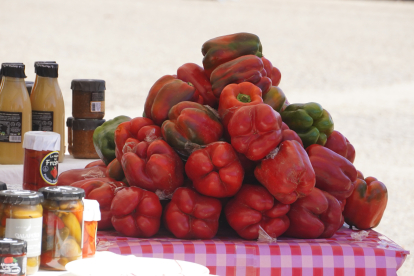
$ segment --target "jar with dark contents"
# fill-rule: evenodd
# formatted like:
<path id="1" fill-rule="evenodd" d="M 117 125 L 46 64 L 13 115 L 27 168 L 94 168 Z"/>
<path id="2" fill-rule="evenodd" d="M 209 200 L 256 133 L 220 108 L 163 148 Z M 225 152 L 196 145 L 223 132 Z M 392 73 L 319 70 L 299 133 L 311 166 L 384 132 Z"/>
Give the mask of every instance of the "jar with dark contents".
<path id="1" fill-rule="evenodd" d="M 0 239 L 0 275 L 3 276 L 9 275 L 12 276 L 26 276 L 27 254 L 27 242 L 23 240 L 19 239 L 8 238 Z"/>
<path id="2" fill-rule="evenodd" d="M 33 191 L 17 190 L 6 190 L 4 191 L 0 191 L 0 219 L 1 223 L 0 228 L 0 238 L 21 239 L 27 241 L 27 264 L 26 273 L 29 275 L 35 274 L 39 270 L 41 249 L 42 234 L 43 210 L 42 206 L 43 196 L 41 193 Z"/>
<path id="3" fill-rule="evenodd" d="M 57 184 L 58 174 L 58 164 L 60 145 L 60 137 L 59 133 L 39 131 L 32 131 L 25 133 L 23 146 L 25 149 L 24 160 L 23 185 L 23 189 L 36 191 L 40 188 Z"/>
<path id="4" fill-rule="evenodd" d="M 105 114 L 105 80 L 87 79 L 76 79 L 72 81 L 71 85 L 72 93 L 72 115 L 74 118 L 85 119 L 102 119 Z"/>
<path id="5" fill-rule="evenodd" d="M 82 258 L 83 236 L 83 216 L 84 206 L 82 200 L 85 194 L 84 190 L 80 188 L 68 186 L 51 186 L 42 188 L 38 191 L 43 193 L 45 200 L 43 204 L 44 213 L 42 241 L 41 268 L 48 270 L 65 270 L 65 265 L 70 262 Z"/>
<path id="6" fill-rule="evenodd" d="M 98 159 L 99 156 L 96 151 L 93 141 L 93 134 L 96 128 L 104 123 L 106 121 L 103 119 L 76 119 L 76 118 L 72 120 L 72 127 L 71 132 L 68 132 L 68 140 L 72 140 L 72 147 L 71 151 L 74 158 L 87 159 Z"/>

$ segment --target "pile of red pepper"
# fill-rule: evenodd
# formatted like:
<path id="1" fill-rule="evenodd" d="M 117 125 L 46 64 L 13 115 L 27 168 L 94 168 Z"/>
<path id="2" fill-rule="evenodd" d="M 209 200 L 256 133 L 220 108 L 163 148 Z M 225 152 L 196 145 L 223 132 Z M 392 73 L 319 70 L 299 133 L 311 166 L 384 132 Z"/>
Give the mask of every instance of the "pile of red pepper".
<path id="1" fill-rule="evenodd" d="M 104 215 L 98 229 L 114 228 L 121 234 L 138 237 L 152 237 L 162 225 L 178 238 L 191 239 L 210 239 L 216 235 L 223 218 L 244 239 L 257 239 L 261 231 L 274 238 L 281 235 L 297 238 L 330 238 L 345 222 L 359 229 L 371 229 L 379 224 L 387 203 L 387 189 L 383 183 L 372 177 L 364 178 L 354 166 L 355 148 L 340 132 L 336 131 L 330 113 L 317 103 L 290 104 L 280 87 L 281 73 L 262 53 L 262 45 L 256 34 L 238 33 L 210 39 L 202 45 L 203 67 L 193 63 L 187 63 L 178 68 L 176 75 L 162 76 L 150 89 L 144 107 L 144 115 L 119 124 L 114 133 L 114 150 L 116 157 L 106 168 L 104 163 L 89 167 L 78 173 L 78 182 L 71 184 L 85 189 L 87 198 L 98 199 Z M 73 171 L 59 177 L 59 184 L 65 183 L 65 179 L 75 180 Z M 84 180 L 94 169 L 100 178 Z"/>

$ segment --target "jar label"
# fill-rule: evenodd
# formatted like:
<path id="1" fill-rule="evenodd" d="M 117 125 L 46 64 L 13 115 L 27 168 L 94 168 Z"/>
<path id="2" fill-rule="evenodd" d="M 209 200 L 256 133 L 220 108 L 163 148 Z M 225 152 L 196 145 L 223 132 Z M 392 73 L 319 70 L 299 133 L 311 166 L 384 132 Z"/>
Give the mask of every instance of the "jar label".
<path id="1" fill-rule="evenodd" d="M 13 219 L 7 218 L 6 221 L 5 238 L 14 238 L 21 239 L 27 241 L 27 257 L 35 257 L 41 255 L 42 227 L 42 222 L 43 220 L 41 216 L 40 218 L 24 219 Z"/>
<path id="2" fill-rule="evenodd" d="M 43 180 L 47 183 L 51 185 L 56 185 L 58 180 L 58 163 L 59 153 L 58 151 L 54 151 L 49 153 L 45 156 L 40 164 L 40 174 Z"/>
<path id="3" fill-rule="evenodd" d="M 53 131 L 53 111 L 32 111 L 32 130 L 35 131 Z"/>
<path id="4" fill-rule="evenodd" d="M 18 275 L 16 276 L 22 275 L 26 275 L 26 266 L 27 258 L 28 257 L 24 256 L 13 257 L 10 255 L 6 257 L 0 257 L 0 275 Z"/>
<path id="5" fill-rule="evenodd" d="M 93 92 L 92 94 L 91 92 L 90 110 L 90 112 L 104 112 L 104 106 L 105 96 L 104 92 Z"/>
<path id="6" fill-rule="evenodd" d="M 22 141 L 22 113 L 20 112 L 0 112 L 0 142 L 21 143 Z"/>

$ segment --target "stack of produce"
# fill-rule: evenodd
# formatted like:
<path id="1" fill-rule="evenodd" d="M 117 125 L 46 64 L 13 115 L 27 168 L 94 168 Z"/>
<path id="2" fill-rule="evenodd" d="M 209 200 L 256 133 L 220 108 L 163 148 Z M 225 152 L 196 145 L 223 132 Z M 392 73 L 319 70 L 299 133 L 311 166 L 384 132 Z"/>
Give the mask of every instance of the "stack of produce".
<path id="1" fill-rule="evenodd" d="M 107 223 L 99 225 L 99 229 L 108 229 L 111 225 L 121 234 L 137 237 L 152 237 L 163 224 L 176 238 L 193 239 L 212 239 L 222 223 L 221 214 L 241 238 L 256 240 L 261 232 L 275 238 L 281 235 L 297 238 L 330 238 L 345 222 L 360 229 L 371 229 L 379 224 L 387 203 L 387 190 L 383 183 L 372 177 L 364 178 L 354 166 L 355 150 L 351 143 L 339 132 L 334 129 L 334 124 L 329 112 L 318 103 L 290 104 L 280 87 L 281 73 L 262 53 L 262 44 L 255 34 L 239 33 L 211 39 L 202 45 L 203 67 L 188 62 L 177 69 L 177 75 L 166 75 L 157 80 L 150 90 L 145 103 L 143 116 L 131 119 L 121 116 L 107 122 L 95 131 L 95 145 L 103 161 L 82 170 L 60 175 L 59 184 L 70 184 L 64 180 L 77 175 L 78 182 L 71 184 L 86 189 L 86 198 L 98 199 Z M 91 175 L 101 177 L 90 180 Z"/>

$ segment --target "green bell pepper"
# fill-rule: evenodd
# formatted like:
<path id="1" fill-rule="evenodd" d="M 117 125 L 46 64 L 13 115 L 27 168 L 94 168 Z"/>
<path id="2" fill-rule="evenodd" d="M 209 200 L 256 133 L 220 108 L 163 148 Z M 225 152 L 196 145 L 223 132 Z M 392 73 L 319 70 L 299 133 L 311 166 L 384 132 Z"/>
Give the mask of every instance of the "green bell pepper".
<path id="1" fill-rule="evenodd" d="M 115 158 L 115 150 L 114 133 L 119 124 L 124 122 L 132 120 L 130 117 L 121 115 L 116 117 L 113 119 L 107 121 L 100 126 L 96 128 L 93 134 L 93 141 L 95 149 L 97 153 L 103 162 L 107 165 Z"/>
<path id="2" fill-rule="evenodd" d="M 291 104 L 281 113 L 282 119 L 288 126 L 298 134 L 302 141 L 305 148 L 313 144 L 319 144 L 323 146 L 334 129 L 334 123 L 329 113 L 318 103 L 311 102 L 304 104 Z"/>

